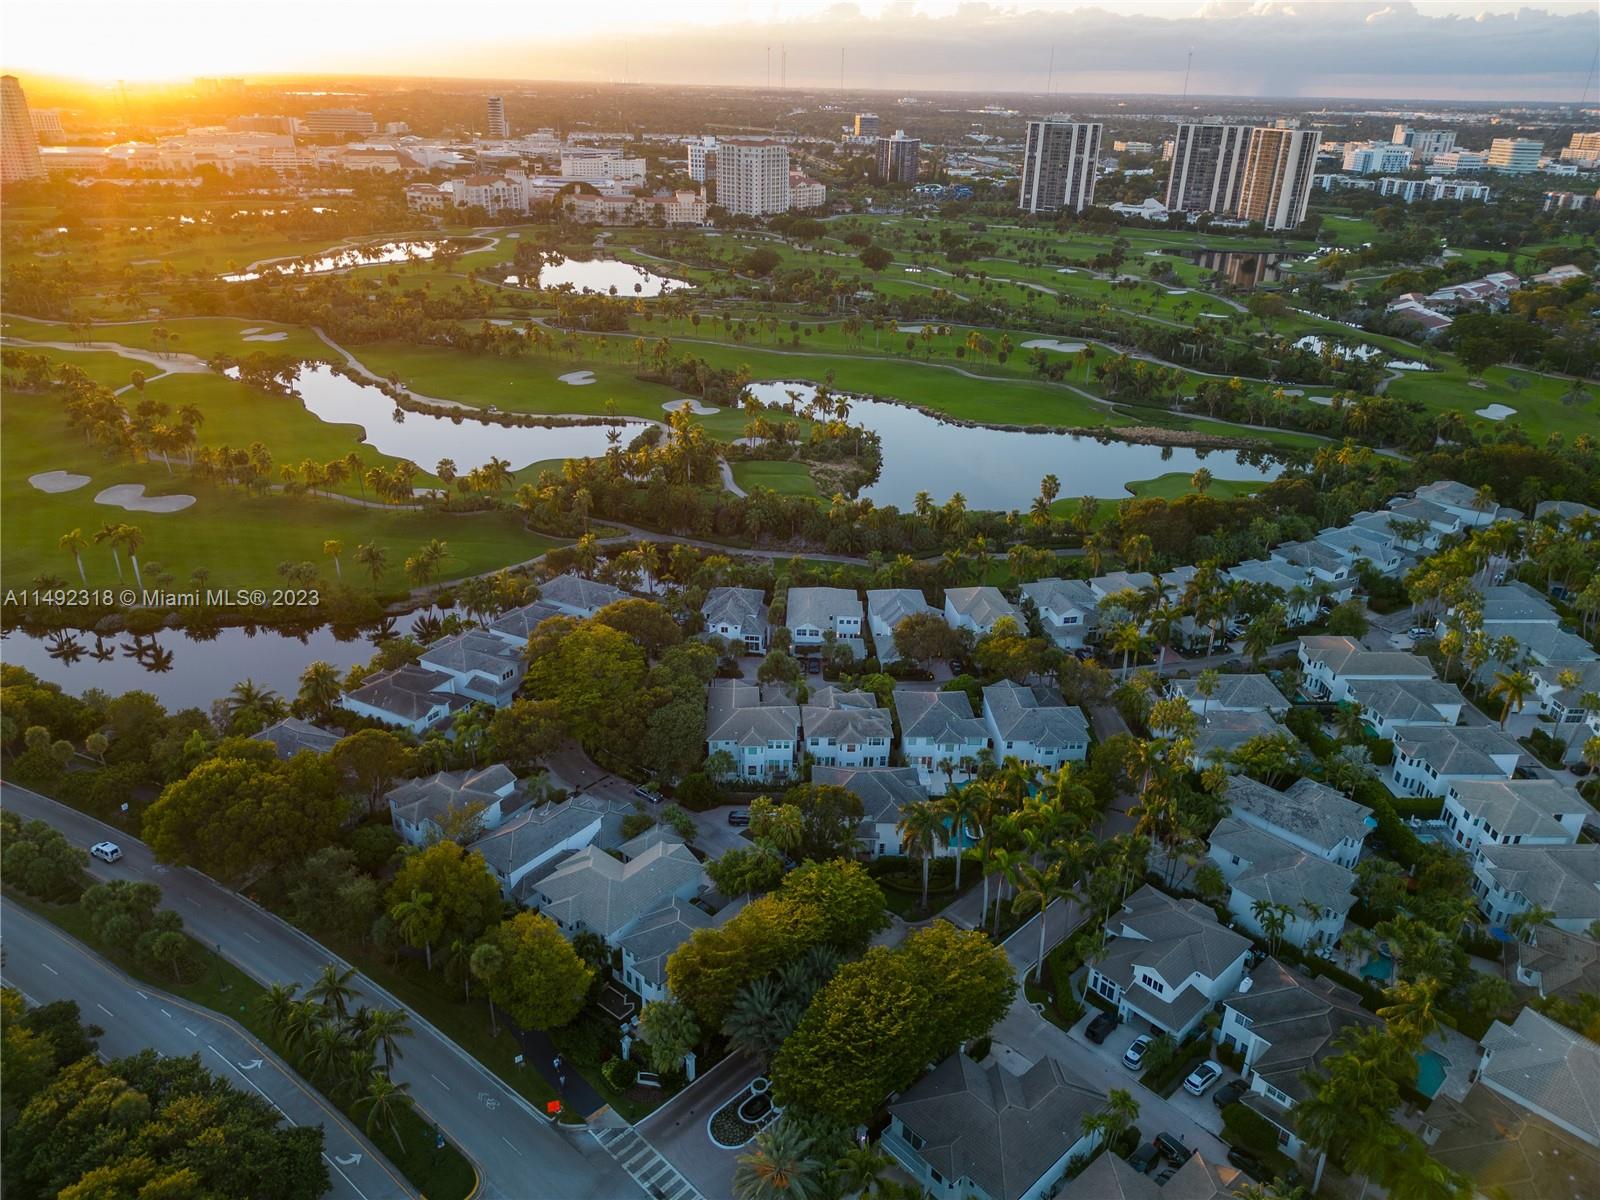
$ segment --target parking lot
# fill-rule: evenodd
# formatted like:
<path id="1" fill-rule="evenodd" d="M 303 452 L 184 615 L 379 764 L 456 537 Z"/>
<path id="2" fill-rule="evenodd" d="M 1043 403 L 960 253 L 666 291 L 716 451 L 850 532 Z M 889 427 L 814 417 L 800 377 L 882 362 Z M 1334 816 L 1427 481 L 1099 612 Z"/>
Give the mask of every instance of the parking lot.
<path id="1" fill-rule="evenodd" d="M 1085 1017 L 1073 1031 L 1072 1036 L 1082 1039 L 1084 1046 L 1110 1069 L 1120 1073 L 1127 1082 L 1113 1085 L 1127 1087 L 1144 1106 L 1147 1097 L 1155 1097 L 1142 1083 L 1143 1070 L 1136 1071 L 1124 1065 L 1123 1054 L 1138 1036 L 1150 1034 L 1148 1024 L 1142 1021 L 1119 1025 L 1100 1046 L 1096 1046 L 1083 1035 L 1092 1015 Z M 1164 1103 L 1183 1115 L 1188 1121 L 1209 1133 L 1220 1137 L 1222 1126 L 1220 1111 L 1212 1102 L 1212 1095 L 1230 1080 L 1238 1078 L 1238 1074 L 1224 1067 L 1222 1077 L 1200 1097 L 1192 1096 L 1180 1086 Z"/>

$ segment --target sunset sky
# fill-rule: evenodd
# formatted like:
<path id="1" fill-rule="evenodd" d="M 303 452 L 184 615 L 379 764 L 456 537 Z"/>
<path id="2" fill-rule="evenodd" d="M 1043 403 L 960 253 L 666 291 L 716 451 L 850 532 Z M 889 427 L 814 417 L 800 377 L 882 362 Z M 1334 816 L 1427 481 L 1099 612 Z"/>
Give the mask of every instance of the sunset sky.
<path id="1" fill-rule="evenodd" d="M 588 0 L 581 4 L 494 0 L 5 0 L 3 53 L 5 69 L 92 80 L 180 80 L 199 75 L 344 72 L 433 76 L 759 85 L 766 83 L 767 47 L 772 46 L 774 84 L 784 46 L 790 86 L 838 86 L 841 46 L 845 49 L 845 84 L 855 88 L 1044 91 L 1053 48 L 1057 92 L 1178 92 L 1188 50 L 1196 56 L 1190 91 L 1197 94 L 1600 101 L 1595 65 L 1600 39 L 1600 0 L 1537 0 L 1533 6 L 1462 0 L 1329 0 L 1289 3 L 1243 0 L 1057 0 L 969 3 L 952 0 L 696 0 L 672 6 L 657 0 Z"/>

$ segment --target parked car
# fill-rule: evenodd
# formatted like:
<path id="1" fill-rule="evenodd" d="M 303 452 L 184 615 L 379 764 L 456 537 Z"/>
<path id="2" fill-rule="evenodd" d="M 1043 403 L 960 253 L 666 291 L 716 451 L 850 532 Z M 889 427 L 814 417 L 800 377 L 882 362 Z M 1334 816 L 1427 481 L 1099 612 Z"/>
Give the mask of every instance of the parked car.
<path id="1" fill-rule="evenodd" d="M 1154 1140 L 1155 1146 L 1165 1159 L 1176 1165 L 1180 1165 L 1195 1153 L 1194 1149 L 1186 1146 L 1178 1136 L 1164 1132 L 1157 1135 Z"/>
<path id="2" fill-rule="evenodd" d="M 652 791 L 645 787 L 641 786 L 634 789 L 634 794 L 648 802 L 653 803 L 661 803 L 664 799 L 659 793 Z"/>
<path id="3" fill-rule="evenodd" d="M 1228 1163 L 1242 1171 L 1255 1180 L 1264 1181 L 1266 1174 L 1262 1162 L 1254 1153 L 1239 1147 L 1229 1147 L 1226 1156 Z"/>
<path id="4" fill-rule="evenodd" d="M 1242 1079 L 1230 1081 L 1217 1090 L 1213 1096 L 1213 1104 L 1219 1109 L 1238 1102 L 1250 1089 L 1248 1083 Z"/>
<path id="5" fill-rule="evenodd" d="M 1148 1035 L 1140 1035 L 1129 1046 L 1122 1057 L 1123 1065 L 1133 1070 L 1139 1070 L 1150 1047 L 1154 1044 L 1154 1038 Z"/>
<path id="6" fill-rule="evenodd" d="M 1161 1155 L 1155 1143 L 1144 1143 L 1136 1149 L 1127 1161 L 1130 1167 L 1141 1174 L 1148 1174 L 1159 1162 Z"/>
<path id="7" fill-rule="evenodd" d="M 966 666 L 963 660 L 957 659 L 951 659 L 949 663 L 952 676 L 959 676 L 965 673 Z"/>
<path id="8" fill-rule="evenodd" d="M 1415 640 L 1433 636 L 1433 631 L 1430 627 L 1414 626 L 1408 630 L 1408 636 Z"/>
<path id="9" fill-rule="evenodd" d="M 1101 1011 L 1089 1022 L 1084 1035 L 1094 1044 L 1102 1044 L 1105 1040 L 1118 1026 L 1119 1020 L 1116 1014 Z"/>
<path id="10" fill-rule="evenodd" d="M 748 809 L 734 809 L 729 811 L 727 818 L 728 824 L 731 826 L 742 827 L 750 825 L 750 815 Z"/>
<path id="11" fill-rule="evenodd" d="M 806 661 L 806 667 L 808 674 L 815 675 L 820 674 L 822 665 L 820 659 L 816 658 L 808 658 Z"/>
<path id="12" fill-rule="evenodd" d="M 1201 1096 L 1221 1077 L 1223 1070 L 1220 1064 L 1208 1059 L 1195 1068 L 1185 1079 L 1183 1085 L 1185 1090 L 1194 1096 Z"/>
<path id="13" fill-rule="evenodd" d="M 92 856 L 109 864 L 119 861 L 123 855 L 118 845 L 109 841 L 103 841 L 92 845 L 89 852 Z"/>

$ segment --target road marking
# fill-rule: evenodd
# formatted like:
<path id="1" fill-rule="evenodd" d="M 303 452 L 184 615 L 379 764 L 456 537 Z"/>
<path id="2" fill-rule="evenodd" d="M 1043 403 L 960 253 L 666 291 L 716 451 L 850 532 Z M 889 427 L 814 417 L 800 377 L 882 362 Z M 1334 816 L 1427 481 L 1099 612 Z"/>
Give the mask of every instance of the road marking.
<path id="1" fill-rule="evenodd" d="M 502 1135 L 502 1140 L 517 1154 L 519 1158 L 522 1157 L 521 1151 L 508 1139 Z"/>
<path id="2" fill-rule="evenodd" d="M 336 1160 L 337 1164 L 341 1166 L 356 1166 L 361 1163 L 363 1156 L 359 1153 L 353 1153 L 347 1156 L 339 1156 Z"/>
<path id="3" fill-rule="evenodd" d="M 167 1010 L 163 1008 L 159 1009 L 163 1015 L 169 1019 L 172 1019 L 172 1014 Z"/>
<path id="4" fill-rule="evenodd" d="M 240 1070 L 255 1070 L 260 1068 L 265 1064 L 261 1058 L 257 1058 L 247 1062 L 243 1062 L 236 1064 Z"/>
<path id="5" fill-rule="evenodd" d="M 96 1006 L 98 1008 L 109 1017 L 115 1019 L 115 1015 L 111 1011 L 101 1004 L 97 1003 Z"/>
<path id="6" fill-rule="evenodd" d="M 434 1079 L 440 1086 L 444 1087 L 447 1092 L 451 1090 L 448 1084 L 447 1084 L 436 1075 L 430 1072 L 430 1077 Z"/>
<path id="7" fill-rule="evenodd" d="M 141 991 L 135 990 L 135 994 L 139 996 L 142 1000 L 148 1000 L 149 996 Z"/>
<path id="8" fill-rule="evenodd" d="M 262 944 L 260 939 L 256 937 L 252 934 L 245 930 L 240 930 L 241 933 L 252 941 L 258 944 Z"/>
<path id="9" fill-rule="evenodd" d="M 346 1182 L 362 1200 L 367 1200 L 365 1193 L 354 1183 L 337 1162 L 336 1163 L 325 1151 L 322 1156 Z"/>
<path id="10" fill-rule="evenodd" d="M 61 974 L 48 964 L 41 961 L 41 965 L 47 970 L 51 972 L 55 976 Z"/>
<path id="11" fill-rule="evenodd" d="M 184 1028 L 187 1033 L 192 1037 L 198 1037 L 197 1032 L 185 1026 Z"/>

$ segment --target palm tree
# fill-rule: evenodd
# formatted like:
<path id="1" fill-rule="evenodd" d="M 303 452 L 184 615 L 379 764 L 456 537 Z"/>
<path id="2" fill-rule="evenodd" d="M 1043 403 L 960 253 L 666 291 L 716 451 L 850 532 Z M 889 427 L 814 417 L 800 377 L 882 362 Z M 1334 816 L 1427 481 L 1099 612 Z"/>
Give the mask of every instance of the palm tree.
<path id="1" fill-rule="evenodd" d="M 358 994 L 350 984 L 356 973 L 352 967 L 342 971 L 333 963 L 325 965 L 315 982 L 307 988 L 306 997 L 332 1010 L 342 1022 L 349 1017 L 349 1004 Z"/>
<path id="2" fill-rule="evenodd" d="M 354 1047 L 350 1035 L 342 1026 L 330 1021 L 325 1021 L 316 1028 L 304 1050 L 304 1060 L 307 1071 L 315 1079 L 330 1081 L 336 1079 Z"/>
<path id="3" fill-rule="evenodd" d="M 1202 466 L 1198 468 L 1191 477 L 1191 483 L 1197 493 L 1204 495 L 1214 481 L 1214 476 L 1208 468 Z"/>
<path id="4" fill-rule="evenodd" d="M 366 1110 L 365 1131 L 372 1136 L 379 1127 L 387 1126 L 401 1151 L 405 1149 L 401 1138 L 399 1117 L 410 1108 L 413 1102 L 409 1094 L 409 1083 L 396 1084 L 388 1076 L 374 1072 L 368 1080 L 365 1093 L 354 1102 L 355 1110 Z"/>
<path id="5" fill-rule="evenodd" d="M 274 1034 L 280 1036 L 284 1033 L 286 1025 L 294 1008 L 299 985 L 293 983 L 287 984 L 277 983 L 271 985 L 258 1001 L 259 1007 Z"/>
<path id="6" fill-rule="evenodd" d="M 482 942 L 474 949 L 469 960 L 469 972 L 484 985 L 486 998 L 493 981 L 504 967 L 505 957 L 499 946 L 491 942 Z M 488 1002 L 493 1036 L 498 1037 L 497 1022 L 493 1000 L 489 997 Z"/>
<path id="7" fill-rule="evenodd" d="M 948 788 L 939 802 L 940 810 L 945 819 L 941 838 L 947 848 L 953 848 L 955 860 L 954 886 L 956 893 L 960 893 L 962 866 L 970 829 L 970 824 L 976 809 L 974 799 L 965 787 L 959 788 Z"/>
<path id="8" fill-rule="evenodd" d="M 127 548 L 137 585 L 142 592 L 142 580 L 137 555 L 138 550 L 145 540 L 141 531 L 135 526 L 124 524 L 118 526 L 114 542 L 119 542 Z"/>
<path id="9" fill-rule="evenodd" d="M 824 1179 L 824 1163 L 811 1155 L 811 1141 L 782 1118 L 756 1136 L 754 1151 L 739 1157 L 732 1182 L 734 1200 L 814 1200 L 821 1195 Z"/>
<path id="10" fill-rule="evenodd" d="M 424 948 L 426 968 L 431 972 L 431 936 L 427 936 L 434 917 L 434 896 L 427 891 L 413 890 L 409 897 L 393 904 L 389 914 L 405 940 L 413 946 L 420 945 Z"/>
<path id="11" fill-rule="evenodd" d="M 1038 909 L 1039 937 L 1038 954 L 1035 967 L 1035 983 L 1042 981 L 1042 969 L 1046 948 L 1046 911 L 1052 902 L 1061 897 L 1076 897 L 1075 888 L 1063 882 L 1064 861 L 1058 859 L 1039 867 L 1025 861 L 1017 863 L 1013 881 L 1017 890 L 1012 910 L 1019 915 L 1034 909 Z"/>
<path id="12" fill-rule="evenodd" d="M 87 587 L 87 579 L 81 555 L 83 550 L 87 547 L 88 541 L 83 534 L 81 528 L 75 528 L 63 535 L 58 539 L 58 548 L 72 554 L 80 574 L 80 578 Z"/>
<path id="13" fill-rule="evenodd" d="M 109 543 L 112 550 L 118 577 L 119 583 L 123 580 L 123 576 L 119 552 L 120 540 L 118 532 L 121 526 L 115 523 L 105 523 L 93 536 L 94 544 Z"/>
<path id="14" fill-rule="evenodd" d="M 1268 942 L 1270 953 L 1276 954 L 1278 942 L 1287 927 L 1287 922 L 1293 911 L 1289 906 L 1258 898 L 1252 904 L 1251 911 Z"/>
<path id="15" fill-rule="evenodd" d="M 1212 668 L 1206 668 L 1196 677 L 1195 691 L 1202 699 L 1201 717 L 1205 716 L 1210 699 L 1216 694 L 1220 686 L 1220 673 Z"/>
<path id="16" fill-rule="evenodd" d="M 380 1050 L 383 1056 L 385 1073 L 391 1076 L 395 1059 L 402 1056 L 399 1046 L 400 1039 L 411 1036 L 414 1032 L 404 1012 L 393 1009 L 381 1009 L 370 1013 L 364 1032 L 368 1048 Z"/>
<path id="17" fill-rule="evenodd" d="M 322 549 L 324 555 L 333 559 L 336 571 L 336 578 L 342 581 L 342 568 L 341 557 L 344 548 L 343 542 L 337 539 L 329 539 L 324 541 Z"/>
<path id="18" fill-rule="evenodd" d="M 320 1005 L 308 999 L 293 1001 L 283 1016 L 282 1035 L 286 1047 L 293 1053 L 308 1045 L 320 1028 L 327 1023 L 326 1010 Z"/>
<path id="19" fill-rule="evenodd" d="M 375 589 L 385 573 L 387 562 L 387 552 L 380 546 L 368 543 L 357 546 L 355 557 L 369 572 Z"/>
<path id="20" fill-rule="evenodd" d="M 309 664 L 299 677 L 300 688 L 296 697 L 317 716 L 327 716 L 341 693 L 340 679 L 336 669 L 326 661 L 318 660 Z"/>
<path id="21" fill-rule="evenodd" d="M 1378 1016 L 1387 1022 L 1390 1033 L 1415 1051 L 1438 1024 L 1436 1002 L 1442 986 L 1438 979 L 1423 976 L 1413 980 L 1398 979 L 1385 993 L 1392 1003 L 1377 1010 Z"/>
<path id="22" fill-rule="evenodd" d="M 911 856 L 921 860 L 922 891 L 921 909 L 927 911 L 930 867 L 944 828 L 941 812 L 932 803 L 924 801 L 903 807 L 896 829 L 902 844 Z"/>
<path id="23" fill-rule="evenodd" d="M 838 1195 L 864 1197 L 875 1192 L 885 1172 L 891 1165 L 890 1160 L 877 1147 L 852 1145 L 835 1163 L 830 1177 L 834 1190 Z"/>
<path id="24" fill-rule="evenodd" d="M 752 981 L 741 988 L 735 995 L 723 1024 L 722 1031 L 733 1047 L 756 1058 L 764 1064 L 768 1063 L 792 1025 L 783 1015 L 785 997 L 778 983 L 771 977 Z"/>
<path id="25" fill-rule="evenodd" d="M 1536 684 L 1529 673 L 1519 668 L 1508 672 L 1504 671 L 1496 672 L 1493 683 L 1488 692 L 1489 699 L 1502 698 L 1504 702 L 1499 722 L 1501 729 L 1505 727 L 1513 708 L 1520 713 L 1528 697 L 1536 693 Z"/>

